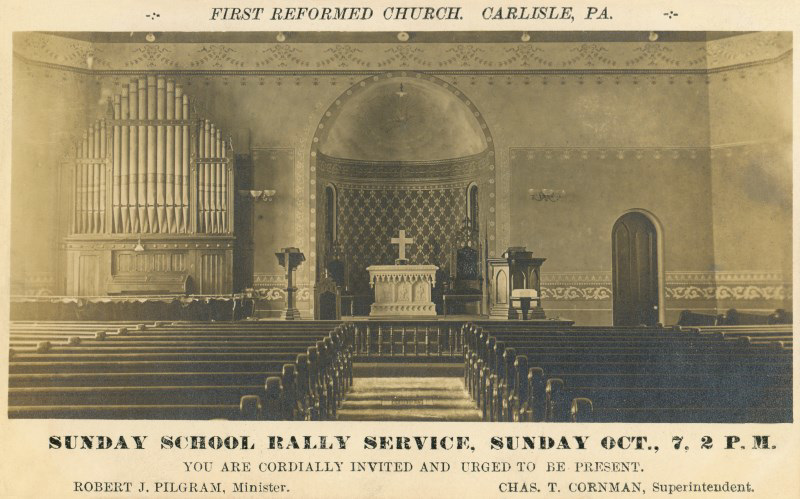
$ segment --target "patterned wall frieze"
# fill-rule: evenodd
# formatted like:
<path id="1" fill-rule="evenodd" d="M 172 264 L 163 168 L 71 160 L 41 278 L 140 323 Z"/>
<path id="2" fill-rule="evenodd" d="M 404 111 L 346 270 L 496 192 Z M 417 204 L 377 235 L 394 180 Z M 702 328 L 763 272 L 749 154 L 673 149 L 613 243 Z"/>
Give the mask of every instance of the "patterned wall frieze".
<path id="1" fill-rule="evenodd" d="M 792 32 L 755 32 L 722 39 L 709 41 L 706 46 L 706 56 L 708 68 L 719 68 L 747 64 L 760 59 L 775 59 L 792 50 Z"/>
<path id="2" fill-rule="evenodd" d="M 503 249 L 510 247 L 511 199 L 511 181 L 509 153 L 507 148 L 498 148 L 496 178 L 496 191 L 489 193 L 490 200 L 494 201 L 496 209 L 496 213 L 494 219 L 488 221 L 489 227 L 495 227 L 496 247 Z"/>
<path id="3" fill-rule="evenodd" d="M 490 163 L 486 152 L 465 158 L 425 162 L 402 162 L 404 163 L 358 161 L 333 158 L 318 152 L 317 161 L 317 172 L 320 177 L 337 183 L 341 182 L 354 185 L 371 184 L 380 183 L 377 187 L 406 186 L 410 184 L 423 184 L 423 186 L 461 184 L 478 179 Z"/>
<path id="4" fill-rule="evenodd" d="M 759 284 L 780 283 L 791 283 L 792 279 L 791 276 L 780 271 L 746 271 L 669 271 L 665 273 L 665 280 L 667 284 L 688 284 L 723 283 L 727 284 L 736 283 L 755 283 Z"/>
<path id="5" fill-rule="evenodd" d="M 786 285 L 724 285 L 719 284 L 708 286 L 666 286 L 664 291 L 666 299 L 675 300 L 719 300 L 752 301 L 762 300 L 771 301 L 783 301 L 792 299 L 791 287 Z"/>
<path id="6" fill-rule="evenodd" d="M 464 219 L 466 198 L 463 189 L 455 188 L 432 190 L 371 190 L 343 188 L 337 191 L 338 209 L 338 242 L 341 247 L 348 275 L 346 280 L 357 293 L 367 293 L 369 289 L 369 275 L 366 269 L 371 265 L 391 265 L 397 257 L 397 246 L 391 244 L 391 238 L 396 237 L 398 230 L 402 229 L 415 241 L 406 250 L 410 263 L 419 265 L 432 264 L 446 272 L 450 271 L 451 262 L 461 221 Z"/>
<path id="7" fill-rule="evenodd" d="M 687 74 L 664 72 L 641 72 L 629 71 L 601 72 L 541 70 L 490 71 L 474 70 L 451 71 L 416 67 L 415 70 L 445 78 L 453 85 L 465 89 L 479 86 L 517 88 L 545 88 L 556 85 L 581 88 L 610 86 L 634 88 L 651 87 L 698 86 L 734 84 L 743 79 L 759 79 L 782 72 L 791 71 L 791 59 L 788 54 L 778 60 L 756 65 L 742 66 L 730 70 L 710 71 L 700 74 Z M 50 79 L 63 84 L 108 78 L 118 88 L 128 77 L 141 75 L 148 72 L 156 72 L 176 78 L 188 86 L 218 82 L 224 86 L 235 86 L 245 88 L 260 88 L 266 86 L 277 88 L 316 88 L 322 86 L 348 86 L 358 79 L 377 74 L 381 71 L 344 70 L 340 71 L 288 71 L 272 70 L 204 71 L 188 69 L 151 71 L 147 70 L 115 71 L 99 71 L 77 70 L 65 66 L 47 65 L 16 56 L 22 70 L 14 78 L 39 79 Z"/>
<path id="8" fill-rule="evenodd" d="M 277 286 L 281 286 L 285 287 L 286 283 L 285 274 L 276 274 L 258 273 L 253 274 L 253 284 L 255 288 L 262 287 Z"/>
<path id="9" fill-rule="evenodd" d="M 472 182 L 464 181 L 458 181 L 443 183 L 429 183 L 425 182 L 404 184 L 398 183 L 382 185 L 376 185 L 373 183 L 331 181 L 338 188 L 363 190 L 368 191 L 435 191 L 456 188 L 465 189 Z M 320 180 L 327 184 L 329 180 Z"/>
<path id="10" fill-rule="evenodd" d="M 40 271 L 36 272 L 27 271 L 24 275 L 23 285 L 21 290 L 17 284 L 12 282 L 12 292 L 14 295 L 35 296 L 44 296 L 53 294 L 56 286 L 57 277 L 55 272 Z"/>
<path id="11" fill-rule="evenodd" d="M 138 238 L 134 236 L 129 238 L 111 237 L 105 239 L 70 237 L 66 239 L 63 248 L 69 250 L 132 250 L 134 246 L 141 242 L 147 252 L 154 250 L 206 250 L 231 249 L 234 245 L 234 237 L 219 237 L 207 236 L 202 238 L 196 237 L 181 239 L 176 238 L 169 240 L 162 238 L 154 238 L 142 237 Z"/>
<path id="12" fill-rule="evenodd" d="M 711 301 L 715 300 L 740 301 L 784 301 L 792 299 L 792 276 L 779 271 L 667 271 L 664 276 L 664 298 L 673 301 Z M 542 272 L 542 295 L 544 299 L 557 300 L 611 300 L 613 295 L 612 288 L 612 273 L 609 271 Z"/>
<path id="13" fill-rule="evenodd" d="M 695 147 L 673 146 L 652 147 L 648 146 L 636 147 L 554 147 L 515 147 L 509 149 L 510 161 L 521 159 L 534 160 L 551 160 L 575 162 L 580 161 L 647 159 L 648 160 L 675 159 L 695 159 L 699 157 L 708 156 L 709 152 L 708 147 Z"/>
<path id="14" fill-rule="evenodd" d="M 546 300 L 569 301 L 577 300 L 584 301 L 588 300 L 597 301 L 607 301 L 612 299 L 612 291 L 610 287 L 606 286 L 555 286 L 542 284 L 542 298 Z"/>
<path id="15" fill-rule="evenodd" d="M 774 150 L 777 145 L 784 143 L 790 143 L 791 137 L 775 137 L 753 141 L 734 143 L 716 144 L 709 147 L 705 146 L 694 147 L 682 146 L 650 146 L 630 147 L 626 146 L 610 147 L 579 147 L 571 146 L 513 147 L 509 148 L 509 156 L 511 161 L 522 159 L 531 160 L 551 160 L 575 162 L 580 161 L 615 160 L 628 160 L 632 159 L 643 160 L 694 159 L 706 157 L 731 157 L 735 154 L 739 157 L 743 156 L 763 154 Z"/>
<path id="16" fill-rule="evenodd" d="M 307 248 L 307 265 L 301 266 L 298 271 L 299 278 L 311 282 L 316 281 L 317 250 L 316 231 L 317 216 L 316 212 L 317 206 L 316 167 L 308 153 L 312 148 L 313 137 L 317 127 L 319 118 L 325 105 L 319 100 L 315 100 L 313 110 L 307 117 L 299 145 L 295 153 L 294 183 L 295 189 L 295 245 L 301 249 Z"/>
<path id="17" fill-rule="evenodd" d="M 542 272 L 541 277 L 542 286 L 569 286 L 596 285 L 600 284 L 605 285 L 610 285 L 612 277 L 611 271 L 574 271 L 570 272 Z"/>
<path id="18" fill-rule="evenodd" d="M 547 300 L 568 301 L 608 301 L 612 299 L 611 271 L 574 271 L 572 272 L 542 272 L 541 279 L 542 298 Z"/>
<path id="19" fill-rule="evenodd" d="M 253 275 L 253 295 L 260 299 L 267 301 L 285 301 L 286 297 L 286 282 L 285 275 L 278 274 L 257 273 Z M 310 301 L 313 294 L 313 287 L 307 282 L 296 283 L 297 290 L 296 297 L 298 301 Z"/>
<path id="20" fill-rule="evenodd" d="M 791 52 L 791 32 L 766 32 L 735 36 L 709 42 L 600 42 L 414 43 L 91 43 L 38 32 L 16 34 L 14 49 L 16 55 L 29 61 L 93 72 L 160 71 L 200 72 L 205 71 L 227 71 L 233 74 L 277 71 L 289 74 L 305 72 L 377 72 L 407 69 L 483 72 L 500 74 L 517 71 L 550 74 L 577 72 L 587 74 L 672 72 L 678 74 L 703 74 L 773 61 Z"/>
<path id="21" fill-rule="evenodd" d="M 258 287 L 253 290 L 253 295 L 258 299 L 266 301 L 286 301 L 286 293 L 285 288 L 275 287 Z M 310 301 L 313 293 L 312 287 L 306 286 L 298 286 L 295 294 L 295 298 L 297 301 L 304 302 Z"/>
<path id="22" fill-rule="evenodd" d="M 792 276 L 779 271 L 717 271 L 715 272 L 668 272 L 665 276 L 665 298 L 675 300 L 716 300 L 739 301 L 783 301 L 792 299 Z"/>

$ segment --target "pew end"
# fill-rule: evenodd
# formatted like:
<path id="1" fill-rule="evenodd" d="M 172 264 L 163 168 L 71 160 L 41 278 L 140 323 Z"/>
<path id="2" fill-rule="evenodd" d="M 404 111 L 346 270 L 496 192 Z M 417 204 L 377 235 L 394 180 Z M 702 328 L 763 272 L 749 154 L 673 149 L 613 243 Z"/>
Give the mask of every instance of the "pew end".
<path id="1" fill-rule="evenodd" d="M 298 390 L 297 385 L 297 372 L 294 364 L 284 364 L 282 369 L 283 401 L 283 419 L 290 420 L 295 420 L 299 414 L 297 407 Z"/>
<path id="2" fill-rule="evenodd" d="M 572 422 L 591 422 L 593 419 L 593 403 L 589 398 L 581 397 L 575 397 L 572 401 L 570 412 L 570 417 Z"/>
<path id="3" fill-rule="evenodd" d="M 242 419 L 250 421 L 263 419 L 263 405 L 260 397 L 256 395 L 247 395 L 240 398 L 240 411 Z"/>
<path id="4" fill-rule="evenodd" d="M 529 394 L 528 403 L 531 421 L 541 422 L 546 420 L 546 394 L 545 387 L 544 370 L 539 367 L 531 367 L 528 371 L 528 392 Z"/>
<path id="5" fill-rule="evenodd" d="M 281 404 L 283 388 L 282 385 L 281 378 L 274 376 L 266 378 L 265 387 L 264 419 L 275 421 L 281 420 Z"/>
<path id="6" fill-rule="evenodd" d="M 567 410 L 564 403 L 565 393 L 564 380 L 560 378 L 549 378 L 546 383 L 545 392 L 547 410 L 545 417 L 545 421 L 550 422 L 563 422 L 567 421 Z"/>

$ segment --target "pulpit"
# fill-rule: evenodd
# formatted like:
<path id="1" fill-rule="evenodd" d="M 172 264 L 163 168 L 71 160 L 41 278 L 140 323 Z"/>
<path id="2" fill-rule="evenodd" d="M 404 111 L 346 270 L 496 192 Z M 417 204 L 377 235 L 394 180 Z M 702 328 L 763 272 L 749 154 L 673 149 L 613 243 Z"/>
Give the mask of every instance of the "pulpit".
<path id="1" fill-rule="evenodd" d="M 491 258 L 487 260 L 491 286 L 489 295 L 490 317 L 494 319 L 545 319 L 545 313 L 541 305 L 540 269 L 546 258 L 534 258 L 531 252 L 522 247 L 510 247 L 500 258 Z"/>
<path id="2" fill-rule="evenodd" d="M 424 316 L 436 316 L 436 308 L 431 299 L 431 292 L 436 283 L 436 274 L 438 267 L 434 265 L 374 265 L 367 268 L 370 275 L 370 285 L 375 289 L 375 302 L 371 305 L 370 316 L 388 316 L 395 317 Z"/>

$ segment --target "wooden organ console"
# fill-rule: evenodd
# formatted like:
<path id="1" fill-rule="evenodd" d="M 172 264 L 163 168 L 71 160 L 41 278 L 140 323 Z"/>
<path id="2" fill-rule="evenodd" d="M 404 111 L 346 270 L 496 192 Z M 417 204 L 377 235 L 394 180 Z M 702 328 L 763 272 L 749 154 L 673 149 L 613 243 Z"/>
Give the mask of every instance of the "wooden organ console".
<path id="1" fill-rule="evenodd" d="M 234 239 L 234 166 L 227 142 L 220 129 L 208 120 L 191 114 L 189 97 L 180 85 L 162 76 L 150 75 L 132 79 L 111 102 L 108 115 L 88 127 L 68 161 L 62 177 L 71 181 L 70 195 L 71 225 L 65 244 L 67 256 L 66 281 L 68 295 L 87 296 L 114 294 L 231 294 Z"/>

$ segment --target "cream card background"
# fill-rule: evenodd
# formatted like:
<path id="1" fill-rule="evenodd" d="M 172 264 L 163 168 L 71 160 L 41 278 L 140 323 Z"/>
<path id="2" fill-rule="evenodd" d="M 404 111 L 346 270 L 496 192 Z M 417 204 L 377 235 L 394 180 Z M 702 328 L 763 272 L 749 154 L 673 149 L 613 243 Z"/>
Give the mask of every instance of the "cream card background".
<path id="1" fill-rule="evenodd" d="M 773 425 L 630 425 L 511 424 L 415 423 L 335 423 L 84 421 L 9 421 L 6 416 L 7 369 L 0 370 L 0 446 L 0 497 L 66 497 L 114 495 L 70 493 L 73 481 L 238 481 L 286 483 L 291 491 L 284 497 L 491 497 L 500 495 L 497 484 L 504 481 L 540 482 L 559 481 L 563 493 L 568 483 L 588 480 L 642 481 L 650 496 L 649 483 L 724 482 L 752 482 L 756 497 L 800 497 L 800 434 L 797 423 Z M 11 32 L 24 30 L 131 31 L 265 30 L 270 31 L 337 30 L 404 31 L 427 30 L 709 30 L 796 30 L 800 16 L 797 1 L 749 2 L 739 1 L 603 2 L 559 2 L 554 5 L 572 5 L 579 13 L 585 5 L 608 6 L 613 20 L 588 22 L 577 19 L 571 24 L 520 21 L 488 22 L 481 19 L 480 10 L 487 5 L 516 5 L 511 2 L 465 2 L 463 22 L 384 22 L 379 17 L 384 5 L 447 5 L 443 3 L 333 2 L 325 5 L 371 6 L 377 15 L 369 22 L 306 23 L 261 21 L 257 23 L 209 22 L 211 6 L 249 6 L 244 3 L 196 1 L 147 2 L 137 1 L 76 1 L 55 3 L 38 0 L 3 2 L 0 18 L 0 204 L 2 208 L 0 324 L 8 323 L 8 228 L 9 212 L 11 163 Z M 401 473 L 367 473 L 264 475 L 257 472 L 230 477 L 220 473 L 184 473 L 182 462 L 191 460 L 213 461 L 217 469 L 224 460 L 250 461 L 256 469 L 259 462 L 282 460 L 405 460 L 417 464 L 424 460 L 449 461 L 454 469 L 445 474 Z M 468 435 L 476 451 L 377 451 L 360 449 L 364 435 Z M 590 451 L 490 451 L 488 441 L 490 435 L 589 435 Z M 145 451 L 49 451 L 48 435 L 99 435 L 148 435 Z M 158 450 L 157 441 L 161 435 L 248 435 L 258 448 L 250 451 L 196 451 Z M 266 435 L 352 435 L 348 451 L 266 451 Z M 637 476 L 616 473 L 585 475 L 545 473 L 546 461 L 620 460 L 641 462 L 644 472 Z M 538 468 L 531 474 L 470 474 L 457 471 L 460 461 L 533 461 Z M 660 445 L 660 451 L 603 451 L 597 442 L 604 436 L 646 435 L 650 444 Z M 750 448 L 751 435 L 769 435 L 774 450 L 722 450 L 721 439 L 727 435 L 740 435 Z M 671 437 L 682 434 L 690 451 L 672 450 Z M 713 436 L 716 447 L 702 452 L 698 447 L 702 435 Z M 263 7 L 297 5 L 288 1 L 257 5 Z M 144 17 L 153 10 L 161 15 L 156 22 Z M 676 11 L 679 16 L 669 20 L 663 12 Z M 583 494 L 563 494 L 567 497 L 588 497 Z M 2 342 L 8 337 L 4 326 Z"/>

